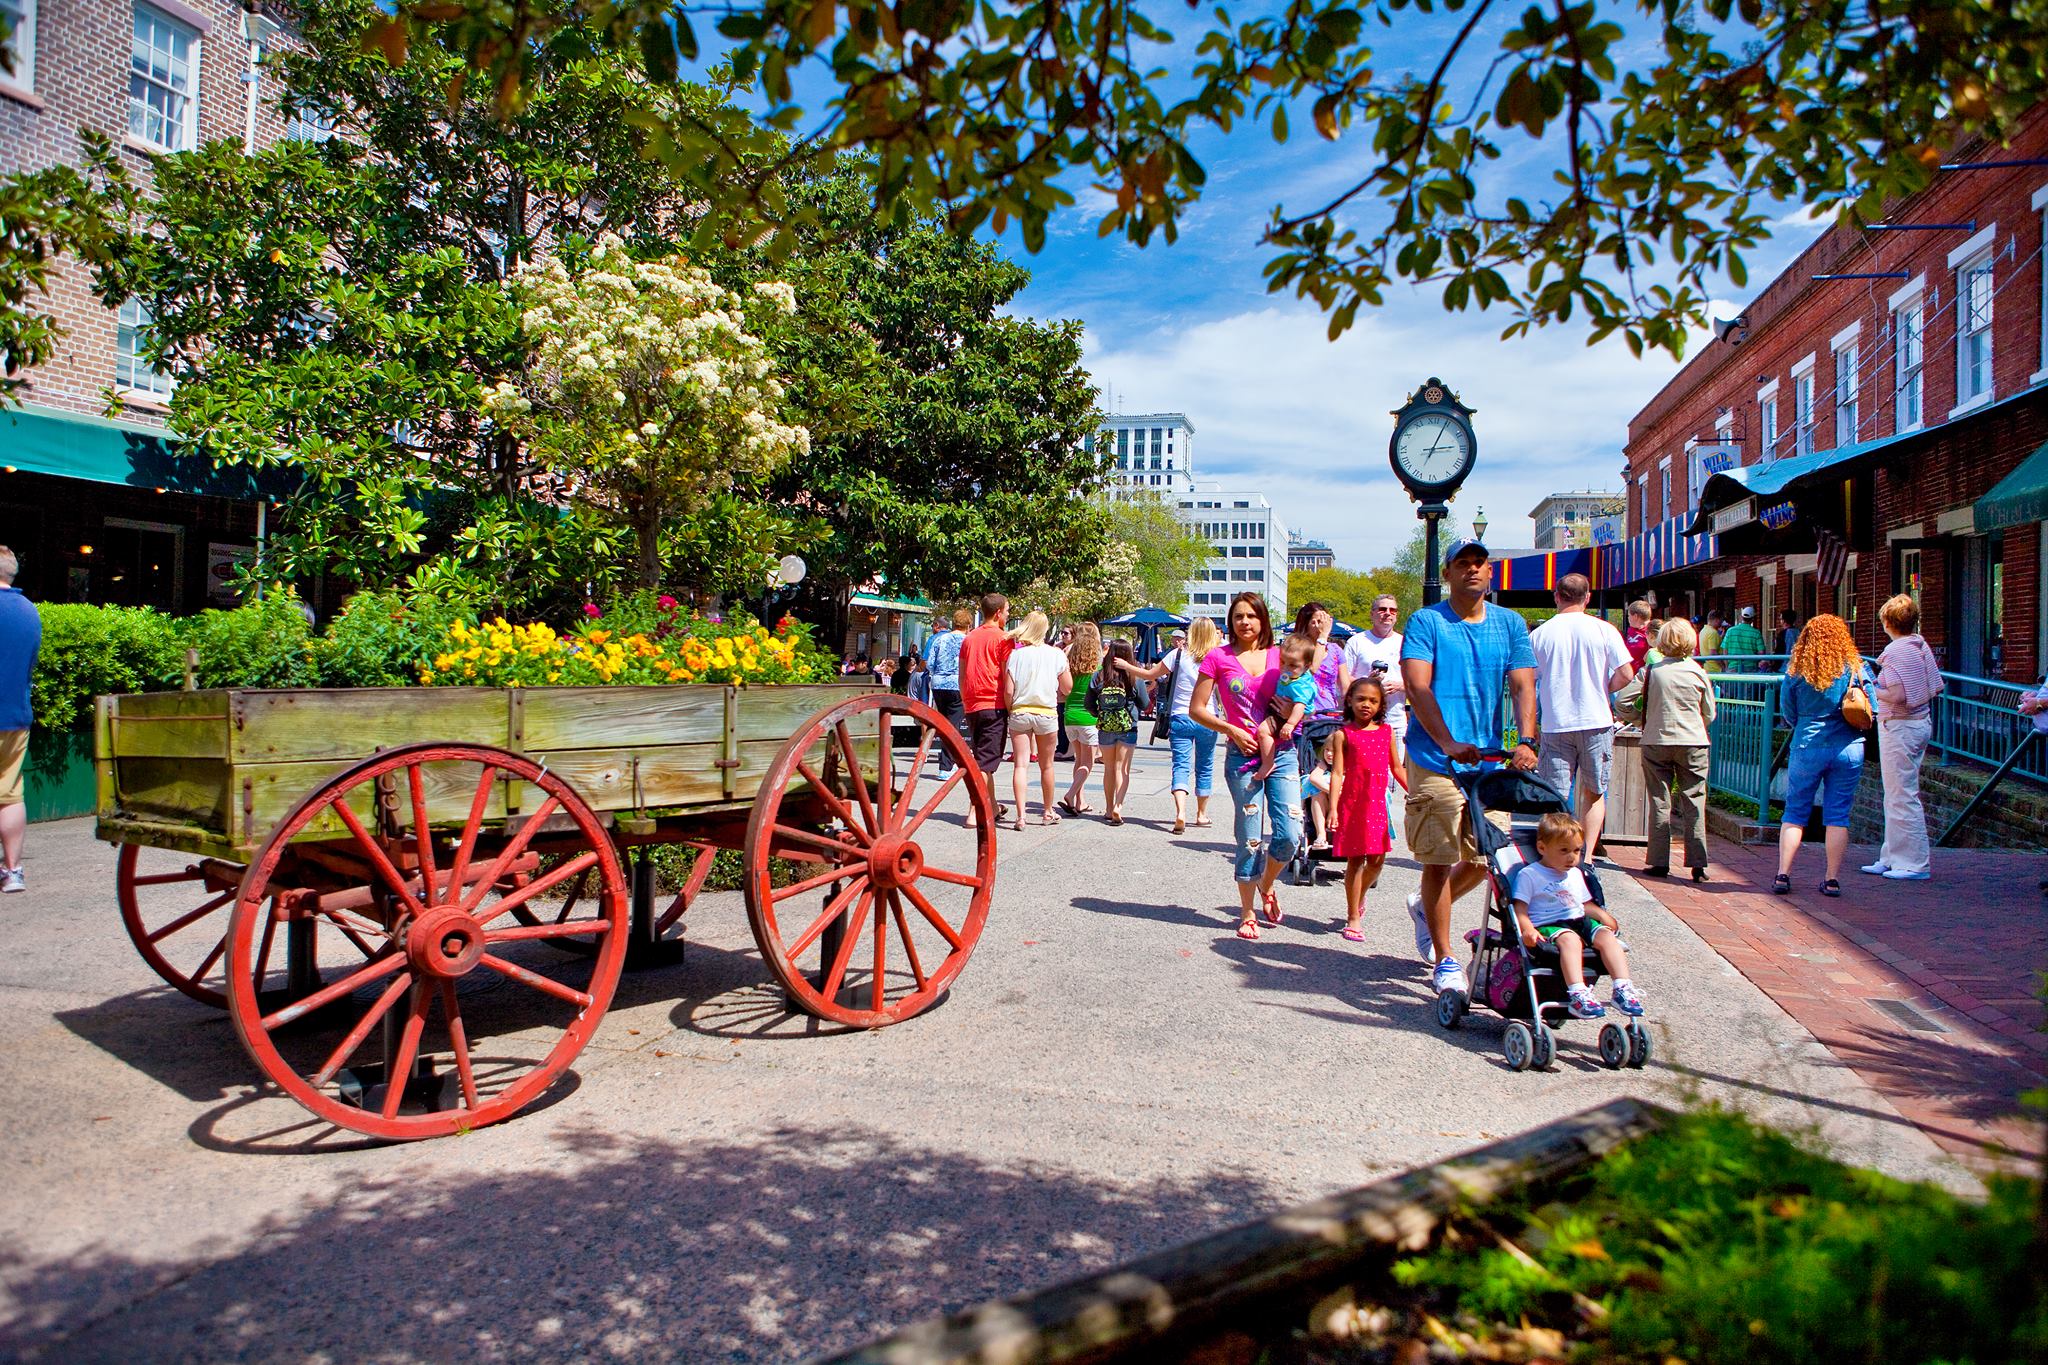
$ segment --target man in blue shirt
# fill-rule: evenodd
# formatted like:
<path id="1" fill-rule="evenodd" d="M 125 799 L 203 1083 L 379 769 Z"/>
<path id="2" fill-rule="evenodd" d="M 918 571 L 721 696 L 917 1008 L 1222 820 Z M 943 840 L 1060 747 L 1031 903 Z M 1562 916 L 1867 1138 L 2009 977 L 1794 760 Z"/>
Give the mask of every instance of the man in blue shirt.
<path id="1" fill-rule="evenodd" d="M 952 614 L 950 628 L 934 634 L 926 642 L 923 657 L 931 695 L 931 703 L 964 737 L 968 729 L 961 700 L 959 671 L 960 651 L 966 632 L 973 624 L 973 614 L 963 607 Z M 943 776 L 953 766 L 947 751 L 940 747 L 936 771 Z"/>
<path id="2" fill-rule="evenodd" d="M 32 717 L 29 681 L 40 646 L 41 626 L 36 608 L 13 584 L 19 572 L 18 558 L 8 548 L 0 545 L 0 894 L 25 891 L 25 876 L 21 867 L 26 825 L 22 772 Z"/>
<path id="3" fill-rule="evenodd" d="M 1434 964 L 1433 990 L 1469 993 L 1470 986 L 1452 950 L 1451 919 L 1453 903 L 1485 878 L 1461 790 L 1450 776 L 1454 763 L 1470 768 L 1501 745 L 1500 713 L 1504 693 L 1511 693 L 1520 741 L 1508 761 L 1517 771 L 1532 771 L 1537 765 L 1535 659 L 1526 624 L 1519 614 L 1486 601 L 1494 573 L 1488 549 L 1476 540 L 1453 541 L 1444 557 L 1445 600 L 1414 613 L 1405 625 L 1400 667 L 1408 702 L 1406 840 L 1422 868 L 1421 892 L 1408 900 L 1418 954 Z"/>

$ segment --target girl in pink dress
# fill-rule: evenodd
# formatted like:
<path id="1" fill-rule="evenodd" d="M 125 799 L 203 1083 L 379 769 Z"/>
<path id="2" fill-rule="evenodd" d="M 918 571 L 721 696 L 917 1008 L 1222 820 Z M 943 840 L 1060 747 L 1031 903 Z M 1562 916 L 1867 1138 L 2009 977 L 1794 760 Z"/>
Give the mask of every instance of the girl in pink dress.
<path id="1" fill-rule="evenodd" d="M 1375 678 L 1354 679 L 1343 698 L 1344 726 L 1330 737 L 1325 755 L 1331 770 L 1331 801 L 1335 813 L 1334 852 L 1345 859 L 1346 926 L 1341 936 L 1355 942 L 1364 938 L 1360 926 L 1365 893 L 1376 883 L 1391 847 L 1389 788 L 1405 769 L 1405 757 L 1399 737 L 1383 720 L 1386 703 L 1384 688 Z"/>

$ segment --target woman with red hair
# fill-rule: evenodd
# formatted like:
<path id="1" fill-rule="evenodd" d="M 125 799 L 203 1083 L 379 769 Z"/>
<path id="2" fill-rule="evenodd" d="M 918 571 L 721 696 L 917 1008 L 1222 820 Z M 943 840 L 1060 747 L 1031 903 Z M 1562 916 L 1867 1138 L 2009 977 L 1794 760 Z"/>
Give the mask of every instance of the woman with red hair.
<path id="1" fill-rule="evenodd" d="M 1790 871 L 1803 839 L 1804 827 L 1816 802 L 1822 803 L 1825 832 L 1825 876 L 1818 887 L 1823 896 L 1840 897 L 1839 871 L 1848 845 L 1848 826 L 1864 761 L 1865 735 L 1844 715 L 1844 702 L 1852 688 L 1862 688 L 1861 714 L 1869 718 L 1873 683 L 1844 621 L 1836 615 L 1824 614 L 1813 617 L 1797 636 L 1780 690 L 1780 712 L 1794 733 L 1787 768 L 1787 786 L 1779 845 L 1779 869 L 1772 890 L 1782 895 L 1791 893 Z"/>

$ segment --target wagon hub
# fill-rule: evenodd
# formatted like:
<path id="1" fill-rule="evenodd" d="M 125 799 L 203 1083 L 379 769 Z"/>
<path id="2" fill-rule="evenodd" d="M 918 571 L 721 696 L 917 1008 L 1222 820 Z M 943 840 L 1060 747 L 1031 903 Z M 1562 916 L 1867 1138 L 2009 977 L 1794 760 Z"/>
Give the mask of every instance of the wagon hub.
<path id="1" fill-rule="evenodd" d="M 407 951 L 413 966 L 430 976 L 451 979 L 464 975 L 475 967 L 484 954 L 486 945 L 483 929 L 471 916 L 452 906 L 430 910 L 414 922 L 407 936 Z"/>
<path id="2" fill-rule="evenodd" d="M 868 851 L 869 874 L 872 882 L 877 888 L 886 890 L 900 888 L 916 881 L 922 874 L 925 861 L 919 844 L 908 838 L 893 834 L 879 837 Z"/>

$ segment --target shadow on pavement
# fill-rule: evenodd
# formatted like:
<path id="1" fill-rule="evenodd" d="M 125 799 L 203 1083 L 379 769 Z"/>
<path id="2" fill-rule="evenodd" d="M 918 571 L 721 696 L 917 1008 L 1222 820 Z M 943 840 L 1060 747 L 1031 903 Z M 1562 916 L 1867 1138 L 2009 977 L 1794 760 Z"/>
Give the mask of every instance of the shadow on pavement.
<path id="1" fill-rule="evenodd" d="M 777 1361 L 850 1346 L 919 1317 L 1068 1278 L 1243 1220 L 1270 1207 L 1278 1197 L 1252 1176 L 1209 1173 L 1113 1188 L 1059 1172 L 1005 1169 L 962 1155 L 930 1155 L 873 1129 L 783 1127 L 748 1141 L 691 1147 L 666 1139 L 572 1129 L 549 1154 L 549 1169 L 497 1174 L 370 1174 L 327 1203 L 279 1212 L 251 1233 L 245 1249 L 205 1263 L 148 1263 L 111 1248 L 39 1265 L 0 1249 L 0 1279 L 8 1284 L 18 1315 L 0 1330 L 0 1355 L 40 1347 L 67 1360 L 589 1358 L 597 1355 Z"/>

